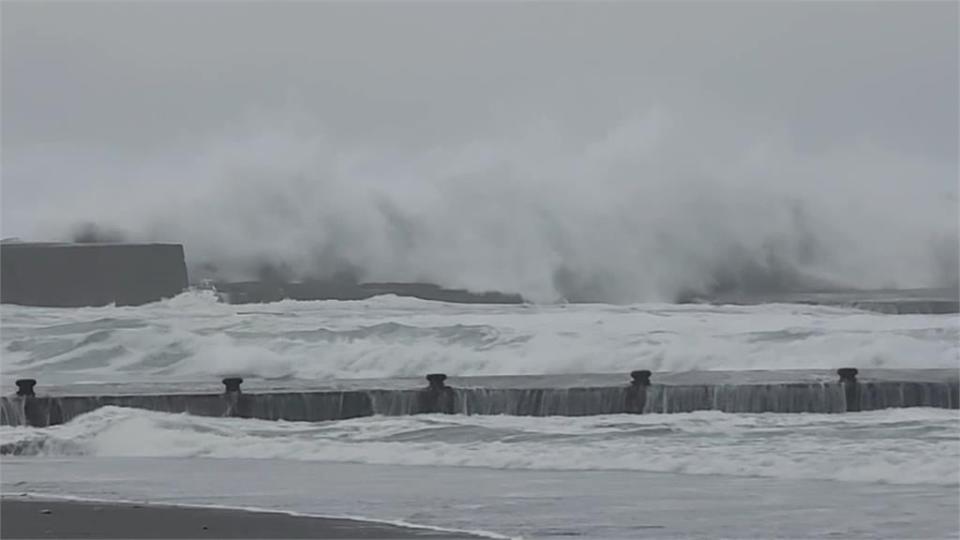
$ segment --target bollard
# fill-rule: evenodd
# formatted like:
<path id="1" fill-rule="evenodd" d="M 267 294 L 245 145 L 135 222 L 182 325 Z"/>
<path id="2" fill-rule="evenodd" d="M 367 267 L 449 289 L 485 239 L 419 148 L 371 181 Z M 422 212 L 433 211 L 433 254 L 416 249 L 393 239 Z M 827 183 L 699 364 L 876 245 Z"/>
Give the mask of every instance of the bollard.
<path id="1" fill-rule="evenodd" d="M 632 380 L 630 386 L 627 388 L 625 396 L 625 413 L 642 414 L 645 408 L 647 389 L 651 383 L 650 382 L 651 370 L 635 370 L 630 373 Z"/>
<path id="2" fill-rule="evenodd" d="M 859 371 L 855 368 L 841 368 L 836 371 L 840 378 L 839 383 L 843 386 L 847 412 L 861 412 L 860 395 L 860 387 L 856 377 Z"/>
<path id="3" fill-rule="evenodd" d="M 445 385 L 445 380 L 447 379 L 447 375 L 442 373 L 433 373 L 426 376 L 430 389 L 437 390 L 441 390 L 445 388 L 449 388 Z"/>
<path id="4" fill-rule="evenodd" d="M 630 373 L 632 380 L 632 385 L 649 386 L 650 384 L 650 378 L 653 373 L 649 370 L 635 370 Z"/>
<path id="5" fill-rule="evenodd" d="M 19 379 L 14 382 L 18 388 L 16 395 L 22 406 L 23 421 L 28 425 L 34 427 L 44 427 L 63 423 L 63 415 L 59 401 L 54 398 L 36 398 L 35 387 L 38 382 L 34 379 Z"/>
<path id="6" fill-rule="evenodd" d="M 34 388 L 37 382 L 35 379 L 20 379 L 15 381 L 15 383 L 18 388 L 16 395 L 23 397 L 34 397 L 35 393 Z"/>
<path id="7" fill-rule="evenodd" d="M 445 381 L 447 377 L 446 374 L 440 373 L 427 374 L 428 387 L 419 392 L 417 401 L 418 405 L 417 413 L 438 413 L 453 414 L 455 407 L 455 394 L 452 388 L 446 386 Z"/>
<path id="8" fill-rule="evenodd" d="M 240 387 L 243 381 L 243 379 L 239 377 L 230 377 L 222 379 L 222 382 L 225 387 L 225 393 L 230 393 L 234 392 L 239 393 L 241 392 Z"/>
<path id="9" fill-rule="evenodd" d="M 226 407 L 225 416 L 233 417 L 248 418 L 252 417 L 252 396 L 248 396 L 243 394 L 240 389 L 243 379 L 239 377 L 229 377 L 221 380 L 225 387 L 224 397 L 226 401 Z"/>

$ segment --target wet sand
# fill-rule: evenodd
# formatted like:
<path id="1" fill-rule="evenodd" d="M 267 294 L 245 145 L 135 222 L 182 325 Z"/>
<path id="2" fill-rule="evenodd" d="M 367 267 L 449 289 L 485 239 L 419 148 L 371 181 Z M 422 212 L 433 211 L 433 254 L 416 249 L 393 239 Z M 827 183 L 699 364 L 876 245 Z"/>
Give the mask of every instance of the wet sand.
<path id="1" fill-rule="evenodd" d="M 9 538 L 475 538 L 471 536 L 432 530 L 409 528 L 357 520 L 295 516 L 281 513 L 120 503 L 4 498 L 0 502 L 0 538 Z"/>

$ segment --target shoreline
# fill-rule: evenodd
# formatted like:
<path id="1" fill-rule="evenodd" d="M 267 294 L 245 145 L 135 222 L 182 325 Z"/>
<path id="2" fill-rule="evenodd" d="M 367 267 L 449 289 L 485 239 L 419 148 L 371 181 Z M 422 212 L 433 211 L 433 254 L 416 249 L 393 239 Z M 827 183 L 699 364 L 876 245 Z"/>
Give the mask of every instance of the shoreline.
<path id="1" fill-rule="evenodd" d="M 7 538 L 483 538 L 468 532 L 358 518 L 312 516 L 277 510 L 230 507 L 84 499 L 79 497 L 44 495 L 15 496 L 5 493 L 0 498 L 0 537 Z"/>

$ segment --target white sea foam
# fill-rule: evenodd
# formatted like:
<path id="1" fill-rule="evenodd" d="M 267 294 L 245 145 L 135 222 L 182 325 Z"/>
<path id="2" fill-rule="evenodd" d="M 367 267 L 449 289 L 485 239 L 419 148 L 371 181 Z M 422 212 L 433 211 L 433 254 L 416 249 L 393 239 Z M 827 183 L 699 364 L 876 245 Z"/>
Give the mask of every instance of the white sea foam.
<path id="1" fill-rule="evenodd" d="M 782 304 L 738 306 L 648 304 L 621 306 L 595 304 L 560 306 L 456 305 L 393 297 L 356 301 L 283 302 L 261 305 L 229 305 L 217 302 L 211 293 L 187 293 L 167 301 L 138 307 L 62 309 L 30 308 L 6 305 L 1 308 L 3 353 L 0 362 L 5 377 L 36 376 L 48 384 L 84 381 L 205 380 L 232 373 L 248 377 L 321 379 L 414 376 L 437 370 L 453 375 L 480 375 L 624 372 L 639 368 L 670 371 L 694 369 L 811 369 L 844 366 L 910 368 L 956 368 L 960 349 L 960 323 L 955 315 L 886 315 L 839 308 Z"/>
<path id="2" fill-rule="evenodd" d="M 160 457 L 256 458 L 377 464 L 480 467 L 506 469 L 567 470 L 618 470 L 887 483 L 957 485 L 960 471 L 960 418 L 956 410 L 910 409 L 875 411 L 855 415 L 783 414 L 739 415 L 711 412 L 664 415 L 622 415 L 583 417 L 446 416 L 376 417 L 321 423 L 276 422 L 178 415 L 106 406 L 63 425 L 46 428 L 2 427 L 2 442 L 28 454 Z"/>

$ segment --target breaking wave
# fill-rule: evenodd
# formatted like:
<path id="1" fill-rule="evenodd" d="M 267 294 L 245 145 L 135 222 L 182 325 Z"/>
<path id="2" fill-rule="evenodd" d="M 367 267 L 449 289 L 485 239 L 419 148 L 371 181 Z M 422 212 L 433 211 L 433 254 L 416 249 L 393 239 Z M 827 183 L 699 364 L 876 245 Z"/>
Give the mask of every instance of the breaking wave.
<path id="1" fill-rule="evenodd" d="M 142 187 L 116 205 L 116 197 L 90 191 L 51 196 L 34 231 L 41 238 L 161 240 L 185 243 L 192 278 L 253 279 L 265 274 L 288 280 L 348 275 L 362 281 L 422 281 L 450 287 L 515 292 L 540 303 L 560 300 L 622 303 L 675 300 L 692 296 L 733 292 L 758 293 L 854 287 L 889 288 L 955 286 L 960 276 L 956 164 L 893 152 L 866 143 L 812 153 L 798 152 L 788 140 L 712 131 L 664 110 L 655 110 L 591 137 L 565 137 L 558 131 L 540 127 L 518 135 L 441 148 L 417 149 L 347 147 L 322 135 L 302 135 L 258 127 L 187 150 L 160 152 L 123 170 L 120 164 L 90 170 L 114 172 L 117 183 L 135 175 Z"/>
<path id="2" fill-rule="evenodd" d="M 937 409 L 899 409 L 868 412 L 855 415 L 789 414 L 732 415 L 713 411 L 665 415 L 623 415 L 584 417 L 539 417 L 422 415 L 406 417 L 374 417 L 322 423 L 278 422 L 178 415 L 106 406 L 63 425 L 46 428 L 0 427 L 4 453 L 26 455 L 73 455 L 162 457 L 256 458 L 382 464 L 561 470 L 620 470 L 910 484 L 957 485 L 960 472 L 960 428 L 956 411 Z"/>
<path id="3" fill-rule="evenodd" d="M 209 380 L 228 375 L 274 379 L 293 378 L 313 381 L 350 378 L 418 377 L 437 371 L 459 376 L 626 372 L 641 368 L 663 371 L 761 369 L 833 369 L 844 366 L 899 368 L 956 368 L 960 347 L 960 325 L 955 315 L 888 315 L 833 307 L 780 304 L 733 306 L 650 304 L 627 306 L 593 305 L 546 306 L 526 305 L 457 305 L 394 297 L 380 297 L 362 301 L 283 302 L 260 305 L 231 305 L 218 302 L 211 292 L 199 292 L 144 306 L 62 309 L 3 305 L 2 368 L 4 377 L 31 376 L 48 383 Z"/>

